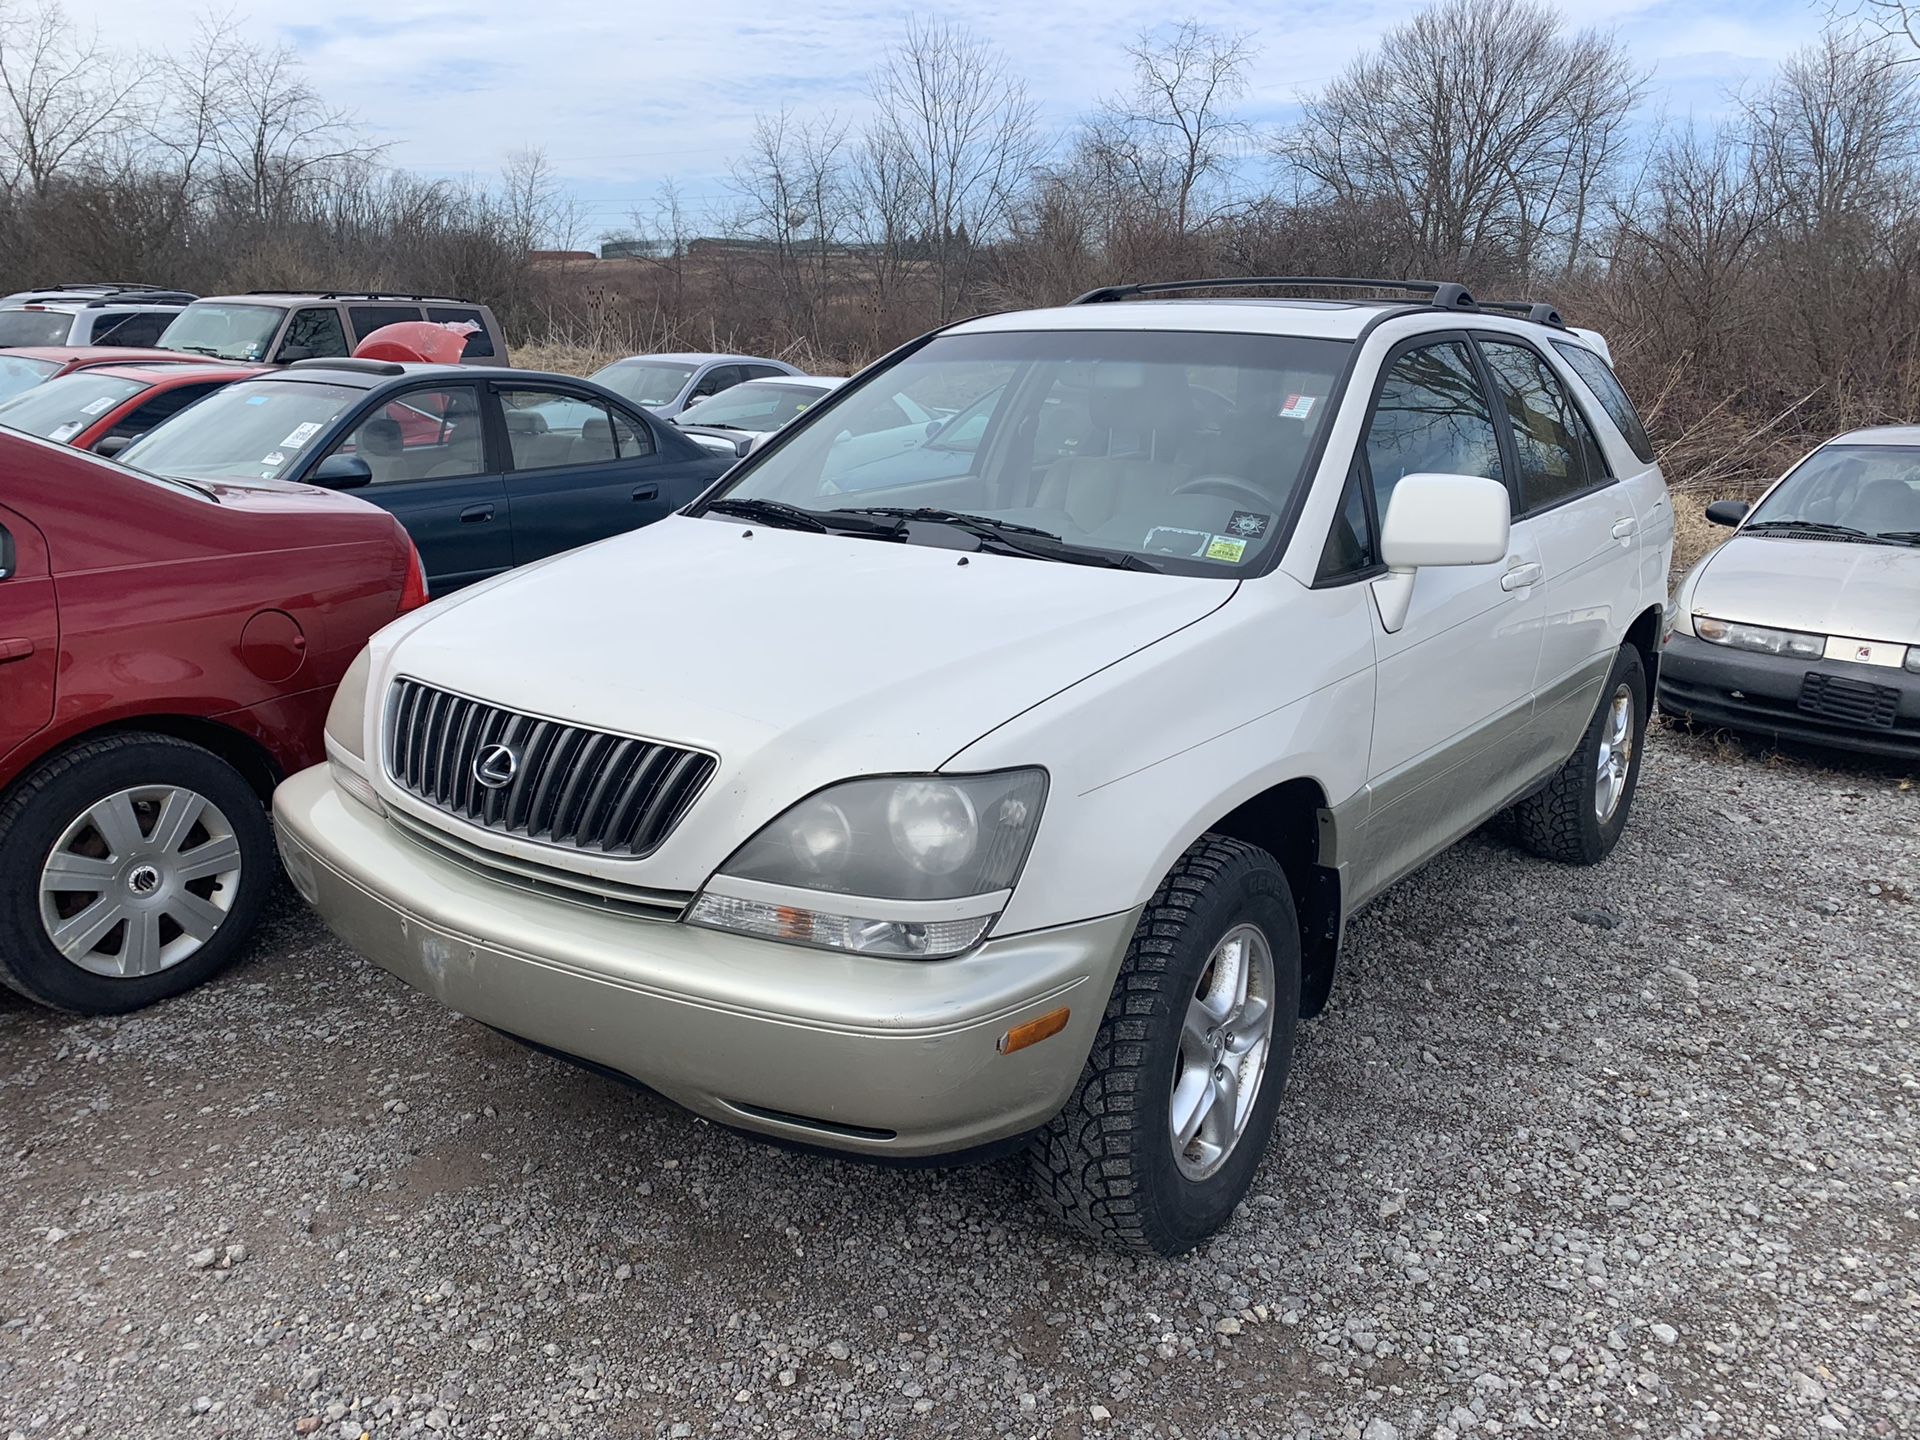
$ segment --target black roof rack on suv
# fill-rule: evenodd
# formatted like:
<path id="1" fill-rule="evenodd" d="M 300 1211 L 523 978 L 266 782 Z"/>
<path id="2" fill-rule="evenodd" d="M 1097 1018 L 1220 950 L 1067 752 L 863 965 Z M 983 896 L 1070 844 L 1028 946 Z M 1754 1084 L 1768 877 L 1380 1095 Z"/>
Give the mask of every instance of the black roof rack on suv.
<path id="1" fill-rule="evenodd" d="M 1116 301 L 1131 297 L 1223 289 L 1264 288 L 1309 288 L 1386 290 L 1421 296 L 1433 307 L 1452 310 L 1469 310 L 1478 308 L 1469 291 L 1459 283 L 1416 280 L 1294 276 L 1290 277 L 1230 277 L 1142 283 L 1101 287 L 1085 293 L 1070 303 L 1075 305 Z"/>
<path id="2" fill-rule="evenodd" d="M 262 289 L 235 293 L 263 296 L 311 296 L 318 299 L 360 300 L 373 301 L 391 300 L 459 304 L 463 305 L 472 303 L 455 296 L 390 292 L 353 292 L 314 290 Z"/>
<path id="3" fill-rule="evenodd" d="M 144 286 L 131 289 L 112 292 L 87 300 L 87 308 L 101 308 L 113 304 L 186 305 L 194 302 L 198 297 L 191 292 L 163 290 Z"/>
<path id="4" fill-rule="evenodd" d="M 1555 306 L 1545 302 L 1513 301 L 1480 301 L 1479 305 L 1481 309 L 1513 314 L 1538 324 L 1563 330 L 1569 328 Z"/>

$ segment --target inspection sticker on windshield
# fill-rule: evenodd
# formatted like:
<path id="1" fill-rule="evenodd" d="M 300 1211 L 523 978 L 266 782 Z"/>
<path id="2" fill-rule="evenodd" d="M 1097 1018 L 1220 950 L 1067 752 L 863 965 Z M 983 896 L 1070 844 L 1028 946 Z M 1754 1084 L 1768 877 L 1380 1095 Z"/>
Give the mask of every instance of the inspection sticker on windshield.
<path id="1" fill-rule="evenodd" d="M 1279 412 L 1282 417 L 1306 420 L 1318 397 L 1298 394 L 1289 394 L 1285 405 Z"/>
<path id="2" fill-rule="evenodd" d="M 281 442 L 282 447 L 297 448 L 303 445 L 322 428 L 321 422 L 304 422 L 296 426 Z"/>
<path id="3" fill-rule="evenodd" d="M 83 413 L 90 415 L 99 415 L 112 406 L 114 402 L 113 397 L 102 397 L 95 400 L 83 408 Z"/>
<path id="4" fill-rule="evenodd" d="M 1219 535 L 1215 535 L 1210 538 L 1203 555 L 1207 559 L 1230 562 L 1237 562 L 1241 560 L 1247 548 L 1246 540 Z"/>

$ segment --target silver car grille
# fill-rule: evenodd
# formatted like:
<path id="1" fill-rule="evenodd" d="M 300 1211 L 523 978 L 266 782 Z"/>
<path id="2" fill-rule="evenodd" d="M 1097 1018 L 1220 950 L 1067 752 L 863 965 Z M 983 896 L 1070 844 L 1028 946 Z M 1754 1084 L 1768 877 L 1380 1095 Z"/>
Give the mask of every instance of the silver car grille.
<path id="1" fill-rule="evenodd" d="M 622 858 L 641 858 L 657 849 L 687 812 L 716 769 L 715 757 L 704 752 L 570 725 L 514 711 L 403 677 L 394 681 L 388 700 L 385 749 L 387 774 L 402 790 L 438 810 L 495 833 L 574 850 Z M 512 755 L 509 780 L 491 785 L 480 778 L 482 756 L 500 757 L 500 746 Z"/>

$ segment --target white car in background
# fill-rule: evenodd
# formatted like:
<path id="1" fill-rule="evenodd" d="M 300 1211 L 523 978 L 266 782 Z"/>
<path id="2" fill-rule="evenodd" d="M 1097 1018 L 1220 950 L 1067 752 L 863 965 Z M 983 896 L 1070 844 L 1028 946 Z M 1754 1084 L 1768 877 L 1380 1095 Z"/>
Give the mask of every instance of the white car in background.
<path id="1" fill-rule="evenodd" d="M 845 381 L 836 377 L 786 377 L 750 380 L 688 406 L 672 422 L 698 444 L 719 453 L 744 456 L 762 436 L 772 434 L 799 417 Z"/>
<path id="2" fill-rule="evenodd" d="M 1592 865 L 1613 851 L 1632 807 L 1667 595 L 1673 517 L 1661 472 L 1621 428 L 1631 409 L 1599 354 L 1557 321 L 1495 314 L 1452 283 L 1367 282 L 1411 301 L 1140 299 L 1205 292 L 1207 281 L 1098 290 L 1072 306 L 968 319 L 853 379 L 679 515 L 447 599 L 380 632 L 341 685 L 326 727 L 329 762 L 283 782 L 273 812 L 294 885 L 355 949 L 463 1015 L 646 1084 L 716 1122 L 814 1146 L 908 1158 L 1025 1143 L 1043 1202 L 1071 1225 L 1125 1248 L 1178 1254 L 1230 1219 L 1266 1152 L 1300 1020 L 1326 1005 L 1348 919 L 1406 873 L 1505 809 L 1522 844 L 1555 861 Z M 890 426 L 901 393 L 983 415 L 966 446 L 901 451 L 880 484 L 849 494 L 834 479 L 842 436 Z M 697 644 L 636 617 L 697 615 Z"/>
<path id="3" fill-rule="evenodd" d="M 169 326 L 196 297 L 192 294 L 143 285 L 59 285 L 40 291 L 21 291 L 0 299 L 0 347 L 81 346 L 154 347 Z"/>
<path id="4" fill-rule="evenodd" d="M 752 379 L 802 376 L 804 372 L 784 362 L 767 358 L 715 353 L 669 353 L 626 357 L 600 369 L 588 378 L 626 399 L 666 419 L 676 416 L 688 406 Z"/>

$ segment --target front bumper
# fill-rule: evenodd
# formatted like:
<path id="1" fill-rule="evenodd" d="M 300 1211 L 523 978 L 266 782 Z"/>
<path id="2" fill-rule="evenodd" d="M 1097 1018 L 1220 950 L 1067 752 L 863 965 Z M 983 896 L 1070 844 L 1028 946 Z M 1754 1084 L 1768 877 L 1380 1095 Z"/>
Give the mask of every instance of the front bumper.
<path id="1" fill-rule="evenodd" d="M 1920 676 L 1900 669 L 1824 659 L 1809 660 L 1729 649 L 1687 635 L 1670 636 L 1661 662 L 1657 695 L 1662 709 L 1702 724 L 1760 732 L 1787 739 L 1901 758 L 1920 756 Z"/>
<path id="2" fill-rule="evenodd" d="M 991 941 L 965 956 L 938 962 L 883 960 L 818 951 L 616 913 L 519 889 L 424 847 L 336 788 L 324 764 L 290 777 L 274 794 L 274 817 L 282 855 L 296 887 L 343 940 L 377 964 L 456 1011 L 512 1034 L 625 1074 L 712 1120 L 814 1145 L 865 1153 L 916 1156 L 970 1149 L 1041 1125 L 1063 1106 L 1084 1065 L 1138 911 Z M 1008 1029 L 1063 1007 L 1072 1011 L 1064 1031 L 1010 1055 L 996 1048 Z"/>

